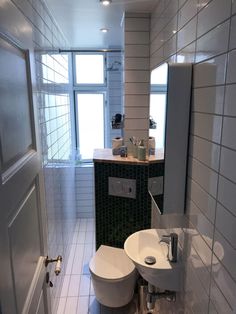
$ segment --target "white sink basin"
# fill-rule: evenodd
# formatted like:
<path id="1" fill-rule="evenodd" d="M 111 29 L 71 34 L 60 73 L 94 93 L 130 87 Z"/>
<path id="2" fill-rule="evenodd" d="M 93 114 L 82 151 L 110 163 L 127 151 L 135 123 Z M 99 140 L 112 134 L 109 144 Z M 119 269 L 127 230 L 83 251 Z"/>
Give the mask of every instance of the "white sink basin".
<path id="1" fill-rule="evenodd" d="M 174 263 L 169 262 L 167 257 L 168 251 L 168 245 L 165 243 L 160 243 L 160 239 L 158 235 L 158 229 L 148 229 L 146 230 L 142 230 L 132 234 L 126 240 L 124 245 L 124 249 L 128 257 L 132 260 L 140 274 L 143 278 L 151 284 L 161 289 L 166 290 L 177 291 L 181 290 L 181 275 L 182 271 L 181 263 L 178 261 Z M 151 256 L 155 257 L 156 261 L 154 265 L 149 265 L 145 263 L 145 259 L 147 256 Z"/>

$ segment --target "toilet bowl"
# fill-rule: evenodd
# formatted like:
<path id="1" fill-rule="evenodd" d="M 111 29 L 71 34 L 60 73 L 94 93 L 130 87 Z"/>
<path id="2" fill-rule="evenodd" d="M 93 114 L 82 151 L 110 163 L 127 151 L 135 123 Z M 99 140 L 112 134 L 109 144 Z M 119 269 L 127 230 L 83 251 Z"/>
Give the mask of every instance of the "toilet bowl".
<path id="1" fill-rule="evenodd" d="M 129 259 L 126 255 L 123 249 L 116 248 L 103 245 L 101 245 L 95 254 L 92 258 L 89 265 L 90 272 L 95 294 L 97 300 L 102 304 L 109 307 L 120 307 L 125 305 L 129 303 L 133 296 L 135 284 L 136 283 L 137 273 L 134 264 Z"/>

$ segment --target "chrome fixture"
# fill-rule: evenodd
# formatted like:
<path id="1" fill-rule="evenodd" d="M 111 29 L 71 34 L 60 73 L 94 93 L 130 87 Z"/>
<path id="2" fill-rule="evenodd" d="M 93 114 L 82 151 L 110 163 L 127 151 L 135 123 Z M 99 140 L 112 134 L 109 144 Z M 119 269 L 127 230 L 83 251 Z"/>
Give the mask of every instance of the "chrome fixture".
<path id="1" fill-rule="evenodd" d="M 161 241 L 160 239 L 160 243 L 163 242 L 168 244 L 168 256 L 167 256 L 169 261 L 172 262 L 177 262 L 177 258 L 178 242 L 178 235 L 176 233 L 172 233 L 169 235 L 163 235 Z"/>
<path id="2" fill-rule="evenodd" d="M 141 280 L 141 283 L 139 279 L 138 286 L 138 293 L 139 291 L 138 298 L 138 313 L 141 314 L 152 314 L 156 313 L 156 301 L 162 299 L 163 299 L 169 302 L 175 302 L 176 300 L 176 292 L 174 291 L 165 290 L 161 290 L 154 286 L 149 283 L 147 284 Z"/>
<path id="3" fill-rule="evenodd" d="M 158 288 L 157 288 L 149 283 L 148 283 L 146 299 L 146 305 L 148 310 L 154 310 L 156 300 L 164 298 L 165 299 L 170 302 L 175 302 L 176 300 L 176 292 L 167 290 L 163 291 L 158 291 Z"/>

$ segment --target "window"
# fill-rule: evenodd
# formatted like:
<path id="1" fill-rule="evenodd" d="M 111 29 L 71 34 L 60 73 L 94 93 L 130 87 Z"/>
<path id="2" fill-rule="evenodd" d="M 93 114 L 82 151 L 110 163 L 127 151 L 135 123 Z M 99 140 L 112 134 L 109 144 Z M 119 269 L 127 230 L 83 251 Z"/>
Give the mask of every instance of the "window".
<path id="1" fill-rule="evenodd" d="M 105 75 L 105 58 L 104 54 L 100 53 L 87 54 L 83 53 L 74 53 L 74 62 L 75 66 L 74 71 L 75 108 L 76 116 L 77 157 L 80 161 L 89 162 L 93 159 L 93 151 L 97 148 L 105 148 L 105 98 L 106 94 Z"/>
<path id="2" fill-rule="evenodd" d="M 45 106 L 41 109 L 42 118 L 44 115 L 45 131 L 45 136 L 43 145 L 45 161 L 50 161 L 54 162 L 70 160 L 74 155 L 75 147 L 77 152 L 75 158 L 82 162 L 90 162 L 93 157 L 93 150 L 96 148 L 104 148 L 106 140 L 105 133 L 108 124 L 105 120 L 105 103 L 107 87 L 106 84 L 106 72 L 105 68 L 106 60 L 106 53 L 63 53 L 41 54 L 41 78 L 42 88 L 45 89 L 44 102 Z"/>
<path id="3" fill-rule="evenodd" d="M 164 64 L 158 67 L 151 72 L 151 85 L 167 85 L 168 66 L 168 65 L 169 64 L 165 63 Z"/>
<path id="4" fill-rule="evenodd" d="M 77 111 L 77 131 L 78 137 L 77 141 L 78 143 L 78 150 L 80 155 L 80 159 L 84 161 L 92 159 L 93 155 L 93 150 L 96 148 L 104 148 L 104 93 L 83 93 L 77 92 L 76 95 Z"/>
<path id="5" fill-rule="evenodd" d="M 156 143 L 156 148 L 164 148 L 165 136 L 165 123 L 166 103 L 166 93 L 152 93 L 150 96 L 150 115 L 154 120 L 157 124 L 156 129 L 150 129 L 149 132 L 149 136 L 155 137 Z"/>
<path id="6" fill-rule="evenodd" d="M 150 115 L 156 123 L 156 129 L 149 129 L 149 136 L 155 137 L 156 143 L 156 148 L 164 148 L 165 142 L 165 126 L 166 104 L 167 81 L 168 79 L 168 64 L 164 62 L 164 64 L 155 69 L 151 73 L 151 83 L 150 106 Z"/>
<path id="7" fill-rule="evenodd" d="M 105 81 L 104 60 L 104 55 L 102 54 L 76 54 L 75 57 L 75 80 L 76 84 L 104 85 Z"/>

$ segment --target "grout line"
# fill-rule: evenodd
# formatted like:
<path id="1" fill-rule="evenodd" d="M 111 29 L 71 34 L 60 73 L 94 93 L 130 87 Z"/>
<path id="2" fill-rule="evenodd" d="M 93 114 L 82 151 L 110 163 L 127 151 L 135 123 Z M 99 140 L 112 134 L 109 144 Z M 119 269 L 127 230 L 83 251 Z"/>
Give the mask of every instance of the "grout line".
<path id="1" fill-rule="evenodd" d="M 215 200 L 217 199 L 206 190 L 205 189 L 205 188 L 200 185 L 199 182 L 197 182 L 193 177 L 192 178 L 188 172 L 188 178 L 190 178 L 193 182 L 199 186 L 200 186 L 200 187 L 203 191 L 209 195 Z"/>
<path id="2" fill-rule="evenodd" d="M 210 304 L 211 296 L 212 280 L 214 280 L 212 273 L 213 271 L 213 261 L 214 249 L 215 233 L 216 227 L 217 209 L 218 195 L 219 191 L 220 171 L 221 163 L 222 145 L 220 148 L 219 158 L 218 173 L 217 183 L 216 194 L 215 214 L 214 222 L 213 237 L 212 241 L 213 245 L 212 252 L 211 264 L 210 277 L 210 287 L 209 294 L 210 296 L 208 306 L 208 313 Z M 224 84 L 226 84 L 227 78 L 228 66 L 229 60 L 229 56 L 227 53 L 226 69 L 225 71 Z M 231 17 L 230 18 L 229 26 L 228 43 L 227 52 L 229 49 L 230 42 L 231 28 L 231 19 L 232 21 Z M 223 132 L 224 122 L 224 118 L 222 121 L 221 131 L 220 142 L 220 146 L 222 143 Z M 226 88 L 224 88 L 223 105 L 223 112 L 224 114 L 225 106 Z M 231 12 L 230 16 L 232 13 L 232 1 L 231 4 Z"/>
<path id="3" fill-rule="evenodd" d="M 189 196 L 187 196 L 187 200 L 191 201 L 203 215 L 209 222 L 210 223 L 214 226 L 214 222 L 210 220 L 210 219 L 205 213 L 198 205 L 199 204 L 195 204 L 197 203 Z"/>

